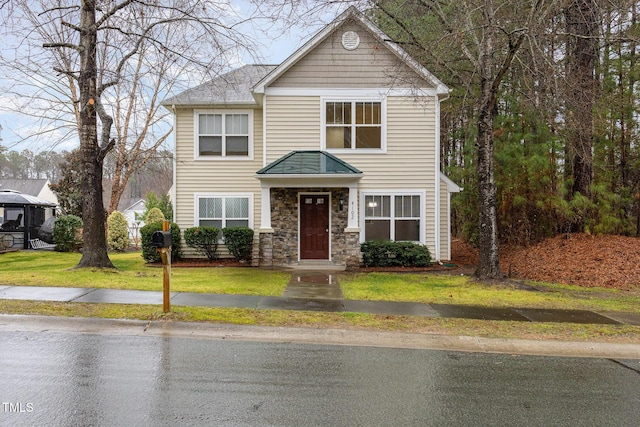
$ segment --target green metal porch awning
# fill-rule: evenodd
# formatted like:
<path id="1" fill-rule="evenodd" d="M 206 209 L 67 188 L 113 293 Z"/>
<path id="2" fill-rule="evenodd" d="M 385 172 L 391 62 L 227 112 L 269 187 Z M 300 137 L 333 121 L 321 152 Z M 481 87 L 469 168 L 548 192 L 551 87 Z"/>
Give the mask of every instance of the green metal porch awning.
<path id="1" fill-rule="evenodd" d="M 256 172 L 258 177 L 263 177 L 289 175 L 334 175 L 357 177 L 362 176 L 362 172 L 354 167 L 333 155 L 327 152 L 321 151 L 293 151 Z"/>

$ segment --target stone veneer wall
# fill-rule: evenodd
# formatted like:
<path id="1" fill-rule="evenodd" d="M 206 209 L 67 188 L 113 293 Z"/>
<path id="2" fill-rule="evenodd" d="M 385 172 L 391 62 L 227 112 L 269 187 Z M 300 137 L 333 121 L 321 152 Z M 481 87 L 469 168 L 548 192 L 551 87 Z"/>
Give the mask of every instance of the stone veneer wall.
<path id="1" fill-rule="evenodd" d="M 331 263 L 338 265 L 344 265 L 348 268 L 357 267 L 360 263 L 359 233 L 344 233 L 348 220 L 348 189 L 308 188 L 282 188 L 278 189 L 271 189 L 271 218 L 273 233 L 260 233 L 259 242 L 260 266 L 284 265 L 284 266 L 298 263 L 298 193 L 331 193 Z M 342 197 L 345 203 L 343 210 L 339 210 L 339 201 Z"/>

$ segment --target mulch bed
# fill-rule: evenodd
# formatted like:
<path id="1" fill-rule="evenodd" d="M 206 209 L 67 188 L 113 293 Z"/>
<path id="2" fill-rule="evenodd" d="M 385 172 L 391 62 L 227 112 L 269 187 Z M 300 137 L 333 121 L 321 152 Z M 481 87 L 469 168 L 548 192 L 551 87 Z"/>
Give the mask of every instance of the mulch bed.
<path id="1" fill-rule="evenodd" d="M 504 274 L 515 279 L 525 279 L 544 282 L 562 283 L 588 287 L 603 287 L 631 291 L 640 291 L 640 238 L 612 235 L 604 235 L 596 236 L 583 233 L 560 235 L 530 246 L 500 246 L 500 263 Z M 452 245 L 452 258 L 456 263 L 476 265 L 478 261 L 478 250 L 462 240 L 453 240 Z"/>
<path id="2" fill-rule="evenodd" d="M 370 272 L 382 272 L 405 273 L 428 273 L 433 272 L 449 274 L 466 274 L 462 271 L 468 271 L 470 267 L 456 264 L 432 264 L 431 266 L 425 267 L 404 267 L 400 266 L 386 267 L 361 267 L 349 270 L 351 271 L 367 273 Z"/>
<path id="3" fill-rule="evenodd" d="M 197 258 L 185 258 L 171 262 L 172 267 L 250 267 L 252 264 L 244 262 L 239 262 L 234 259 L 221 258 L 221 259 L 212 260 Z"/>

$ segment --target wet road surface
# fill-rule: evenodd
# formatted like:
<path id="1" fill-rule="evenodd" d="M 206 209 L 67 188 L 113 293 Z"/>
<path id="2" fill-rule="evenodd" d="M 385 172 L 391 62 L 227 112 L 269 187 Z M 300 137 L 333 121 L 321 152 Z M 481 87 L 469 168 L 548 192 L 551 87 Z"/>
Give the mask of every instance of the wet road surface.
<path id="1" fill-rule="evenodd" d="M 0 426 L 167 426 L 171 425 L 286 426 L 309 426 L 552 425 L 627 426 L 636 425 L 640 419 L 640 361 L 496 355 L 458 352 L 280 343 L 269 343 L 163 337 L 141 337 L 49 332 L 4 332 L 0 333 Z"/>

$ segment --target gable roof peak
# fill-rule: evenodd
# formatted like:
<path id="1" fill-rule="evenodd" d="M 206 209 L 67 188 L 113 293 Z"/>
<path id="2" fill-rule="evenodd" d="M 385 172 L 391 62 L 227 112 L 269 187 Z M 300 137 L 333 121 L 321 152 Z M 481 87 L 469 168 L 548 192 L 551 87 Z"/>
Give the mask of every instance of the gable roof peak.
<path id="1" fill-rule="evenodd" d="M 337 28 L 350 21 L 354 20 L 361 24 L 366 30 L 401 61 L 403 62 L 419 76 L 433 85 L 439 97 L 447 97 L 450 91 L 448 87 L 408 54 L 409 53 L 396 43 L 377 26 L 365 16 L 365 14 L 356 7 L 351 5 L 342 13 L 310 39 L 306 43 L 279 65 L 270 72 L 255 85 L 251 91 L 255 94 L 264 94 L 265 89 L 272 83 L 285 73 L 300 60 L 332 34 Z"/>

